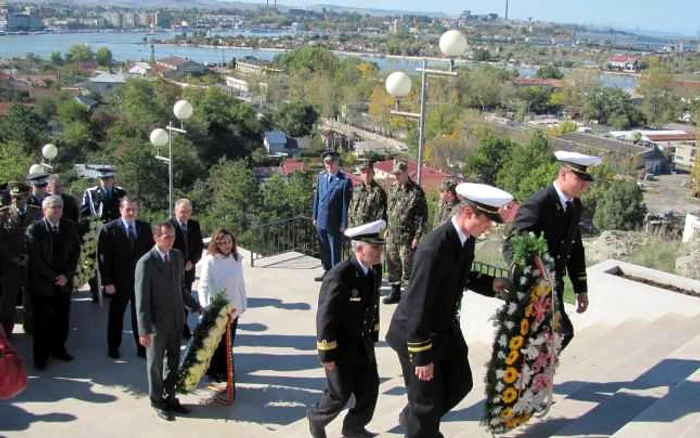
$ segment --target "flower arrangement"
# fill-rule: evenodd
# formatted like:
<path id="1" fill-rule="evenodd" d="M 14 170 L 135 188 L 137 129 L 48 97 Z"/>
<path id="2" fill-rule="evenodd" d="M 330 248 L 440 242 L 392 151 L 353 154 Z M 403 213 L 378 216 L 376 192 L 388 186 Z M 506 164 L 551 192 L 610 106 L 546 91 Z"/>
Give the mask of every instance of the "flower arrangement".
<path id="1" fill-rule="evenodd" d="M 232 309 L 225 295 L 223 288 L 212 300 L 210 305 L 204 310 L 199 324 L 192 335 L 183 361 L 176 378 L 176 392 L 186 393 L 195 389 L 209 367 L 210 362 L 230 322 L 229 314 Z"/>
<path id="2" fill-rule="evenodd" d="M 536 413 L 546 413 L 550 406 L 553 392 L 553 378 L 558 362 L 562 341 L 558 300 L 553 290 L 553 261 L 547 252 L 547 246 L 545 238 L 529 234 L 517 234 L 512 237 L 514 266 L 512 276 L 515 287 L 510 293 L 504 305 L 493 318 L 497 331 L 486 379 L 486 401 L 483 421 L 493 434 L 504 433 L 526 422 Z"/>
<path id="3" fill-rule="evenodd" d="M 74 288 L 78 289 L 85 284 L 92 278 L 96 276 L 98 267 L 97 260 L 97 245 L 99 229 L 102 223 L 99 217 L 95 216 L 90 216 L 88 223 L 88 230 L 82 238 L 81 248 L 76 273 L 73 279 Z"/>

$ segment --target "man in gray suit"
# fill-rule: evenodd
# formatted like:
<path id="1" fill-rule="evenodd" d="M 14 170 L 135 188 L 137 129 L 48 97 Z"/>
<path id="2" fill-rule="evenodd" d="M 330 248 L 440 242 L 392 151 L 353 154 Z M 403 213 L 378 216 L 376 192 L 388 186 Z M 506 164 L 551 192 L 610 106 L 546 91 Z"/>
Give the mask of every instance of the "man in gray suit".
<path id="1" fill-rule="evenodd" d="M 167 421 L 175 421 L 174 413 L 187 414 L 190 410 L 179 403 L 175 395 L 175 379 L 179 364 L 180 350 L 180 341 L 184 323 L 184 309 L 186 305 L 198 313 L 201 308 L 184 286 L 184 260 L 181 252 L 172 248 L 175 238 L 175 230 L 170 220 L 154 224 L 153 231 L 155 246 L 138 260 L 136 267 L 135 282 L 136 310 L 138 323 L 139 341 L 146 349 L 150 401 L 159 417 Z M 166 364 L 164 376 L 164 361 Z"/>

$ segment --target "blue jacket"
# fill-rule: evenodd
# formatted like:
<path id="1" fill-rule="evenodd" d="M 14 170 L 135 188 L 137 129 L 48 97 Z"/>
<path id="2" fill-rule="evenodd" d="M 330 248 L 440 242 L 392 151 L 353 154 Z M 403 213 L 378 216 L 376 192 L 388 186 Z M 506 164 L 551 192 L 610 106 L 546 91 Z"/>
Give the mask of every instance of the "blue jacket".
<path id="1" fill-rule="evenodd" d="M 348 209 L 352 194 L 352 183 L 346 174 L 340 171 L 329 179 L 329 175 L 326 171 L 322 171 L 317 178 L 315 191 L 313 201 L 313 218 L 317 223 L 317 228 L 332 231 L 338 231 L 342 228 L 347 228 L 348 218 Z"/>

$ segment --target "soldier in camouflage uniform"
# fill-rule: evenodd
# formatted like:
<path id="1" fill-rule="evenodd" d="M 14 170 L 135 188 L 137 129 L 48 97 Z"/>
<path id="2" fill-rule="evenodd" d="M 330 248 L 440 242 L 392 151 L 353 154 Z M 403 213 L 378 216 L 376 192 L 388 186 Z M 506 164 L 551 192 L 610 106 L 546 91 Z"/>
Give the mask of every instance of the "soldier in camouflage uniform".
<path id="1" fill-rule="evenodd" d="M 420 239 L 427 232 L 428 210 L 424 192 L 421 187 L 411 180 L 407 172 L 407 163 L 399 161 L 395 161 L 393 171 L 397 181 L 390 191 L 388 205 L 387 261 L 389 278 L 392 288 L 391 294 L 382 301 L 386 304 L 393 304 L 399 302 L 401 295 L 401 284 L 407 284 L 410 278 L 413 255 Z"/>
<path id="2" fill-rule="evenodd" d="M 27 269 L 28 256 L 25 235 L 26 227 L 42 217 L 42 210 L 34 205 L 28 205 L 29 186 L 21 183 L 11 182 L 10 187 L 11 204 L 0 209 L 0 232 L 2 243 L 0 247 L 0 263 L 3 274 L 3 291 L 0 300 L 0 319 L 7 334 L 11 334 L 15 319 L 15 308 L 21 296 L 23 298 L 24 314 L 24 326 L 25 332 L 31 332 L 31 301 L 27 291 L 28 274 Z"/>
<path id="3" fill-rule="evenodd" d="M 387 196 L 385 192 L 374 179 L 373 161 L 367 160 L 363 160 L 360 165 L 360 171 L 362 179 L 362 183 L 354 187 L 349 209 L 350 214 L 349 221 L 349 226 L 354 227 L 381 219 L 386 221 Z"/>
<path id="4" fill-rule="evenodd" d="M 455 191 L 457 183 L 453 180 L 448 179 L 443 181 L 440 187 L 440 195 L 434 217 L 433 224 L 433 229 L 434 229 L 451 219 L 452 216 L 457 213 L 457 206 L 460 204 Z"/>

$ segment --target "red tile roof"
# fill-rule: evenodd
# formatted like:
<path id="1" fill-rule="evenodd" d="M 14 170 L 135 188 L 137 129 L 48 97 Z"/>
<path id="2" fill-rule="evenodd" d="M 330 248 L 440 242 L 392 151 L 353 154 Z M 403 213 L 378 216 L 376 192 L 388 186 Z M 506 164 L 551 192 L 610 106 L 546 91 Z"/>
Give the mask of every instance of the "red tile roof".
<path id="1" fill-rule="evenodd" d="M 609 58 L 608 57 L 608 62 L 627 63 L 627 62 L 632 63 L 639 62 L 640 58 L 635 56 L 621 55 L 615 55 Z"/>
<path id="2" fill-rule="evenodd" d="M 307 169 L 304 162 L 296 159 L 291 158 L 286 160 L 280 165 L 283 176 L 287 176 L 296 171 L 303 172 Z"/>
<path id="3" fill-rule="evenodd" d="M 695 134 L 688 133 L 684 134 L 648 134 L 647 137 L 650 140 L 654 142 L 662 142 L 669 141 L 667 142 L 682 141 L 695 141 L 696 137 Z"/>
<path id="4" fill-rule="evenodd" d="M 431 167 L 423 165 L 422 167 L 421 184 L 424 189 L 429 190 L 437 189 L 445 179 L 454 178 L 453 175 Z M 375 162 L 374 166 L 376 172 L 378 170 L 390 174 L 392 174 L 394 160 L 384 160 L 386 161 Z M 416 161 L 408 161 L 408 173 L 412 180 L 417 181 L 417 171 L 418 167 Z"/>

